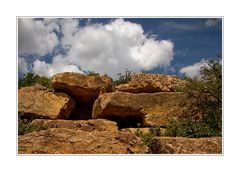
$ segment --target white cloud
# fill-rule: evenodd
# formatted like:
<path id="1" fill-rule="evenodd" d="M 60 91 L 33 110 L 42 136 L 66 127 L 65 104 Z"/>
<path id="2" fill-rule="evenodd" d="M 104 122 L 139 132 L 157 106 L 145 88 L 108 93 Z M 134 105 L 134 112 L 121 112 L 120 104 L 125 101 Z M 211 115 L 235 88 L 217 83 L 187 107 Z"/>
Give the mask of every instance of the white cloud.
<path id="1" fill-rule="evenodd" d="M 53 60 L 52 64 L 47 63 L 44 61 L 36 60 L 33 65 L 33 72 L 41 76 L 48 76 L 50 77 L 58 73 L 65 72 L 72 72 L 83 73 L 76 65 L 70 64 L 67 63 L 66 59 L 61 56 L 57 56 L 53 58 Z"/>
<path id="2" fill-rule="evenodd" d="M 144 34 L 144 32 L 141 25 L 125 21 L 122 19 L 117 19 L 106 25 L 101 24 L 97 24 L 89 25 L 83 28 L 81 28 L 74 34 L 67 57 L 66 57 L 70 62 L 79 66 L 84 70 L 93 70 L 101 74 L 105 73 L 115 78 L 117 73 L 122 72 L 127 68 L 135 72 L 138 72 L 143 69 L 148 70 L 158 66 L 162 66 L 169 65 L 173 57 L 173 44 L 171 41 L 167 40 L 158 41 L 153 38 L 147 38 Z"/>
<path id="3" fill-rule="evenodd" d="M 216 26 L 220 21 L 221 23 L 221 19 L 219 18 L 212 18 L 208 19 L 205 23 L 205 27 L 212 27 Z"/>
<path id="4" fill-rule="evenodd" d="M 63 49 L 64 48 L 70 48 L 71 45 L 75 34 L 79 29 L 78 27 L 79 23 L 80 22 L 76 19 L 64 19 L 60 20 L 61 29 L 62 33 L 64 36 L 61 41 Z"/>
<path id="5" fill-rule="evenodd" d="M 18 71 L 23 74 L 24 74 L 29 72 L 28 65 L 25 59 L 20 57 L 18 59 Z"/>
<path id="6" fill-rule="evenodd" d="M 56 21 L 48 19 L 44 20 L 36 20 L 29 18 L 20 18 L 18 22 L 18 51 L 19 55 L 33 55 L 42 56 L 46 54 L 51 53 L 55 47 L 58 43 L 58 40 L 56 35 L 53 29 L 57 30 L 58 28 Z"/>
<path id="7" fill-rule="evenodd" d="M 34 20 L 27 19 L 20 22 L 19 29 L 20 34 L 19 51 L 20 53 L 44 55 L 45 54 L 51 52 L 58 43 L 56 35 L 52 30 L 60 31 L 63 36 L 60 40 L 61 47 L 66 50 L 66 54 L 61 54 L 58 56 L 53 58 L 52 63 L 47 63 L 38 59 L 34 63 L 33 71 L 38 74 L 50 76 L 58 72 L 71 71 L 76 71 L 81 72 L 78 67 L 79 65 L 83 71 L 93 70 L 102 74 L 107 74 L 115 78 L 119 72 L 124 72 L 126 68 L 134 72 L 138 72 L 142 70 L 149 70 L 155 67 L 161 66 L 163 67 L 168 66 L 173 59 L 173 50 L 174 44 L 169 40 L 157 40 L 152 36 L 146 36 L 141 25 L 119 19 L 114 20 L 107 24 L 92 24 L 90 23 L 83 27 L 79 27 L 79 20 L 75 19 L 62 19 L 34 21 Z M 26 36 L 28 32 L 31 36 Z"/>
<path id="8" fill-rule="evenodd" d="M 194 64 L 190 66 L 184 67 L 180 69 L 180 73 L 184 73 L 187 77 L 192 77 L 190 78 L 196 77 L 200 75 L 200 68 L 207 64 L 208 61 L 204 59 L 201 60 L 201 61 Z"/>
<path id="9" fill-rule="evenodd" d="M 182 31 L 196 31 L 200 29 L 201 29 L 202 26 L 200 24 L 192 23 L 180 23 L 172 21 L 169 21 L 161 23 L 160 28 L 161 29 L 167 30 Z"/>

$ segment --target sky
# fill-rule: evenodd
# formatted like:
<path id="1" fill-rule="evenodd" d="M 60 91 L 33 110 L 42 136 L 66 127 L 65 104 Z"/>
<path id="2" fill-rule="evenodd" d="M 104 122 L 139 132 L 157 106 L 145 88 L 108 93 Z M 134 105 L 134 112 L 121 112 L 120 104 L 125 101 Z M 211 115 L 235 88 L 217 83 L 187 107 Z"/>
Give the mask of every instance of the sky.
<path id="1" fill-rule="evenodd" d="M 61 72 L 70 72 L 87 73 L 94 70 L 102 75 L 106 74 L 117 80 L 117 73 L 123 73 L 127 69 L 135 73 L 142 72 L 168 74 L 173 74 L 180 77 L 185 75 L 191 77 L 199 76 L 199 69 L 210 59 L 214 58 L 222 53 L 222 18 L 18 18 L 18 73 L 20 77 L 24 74 L 30 72 L 43 76 L 50 77 Z"/>

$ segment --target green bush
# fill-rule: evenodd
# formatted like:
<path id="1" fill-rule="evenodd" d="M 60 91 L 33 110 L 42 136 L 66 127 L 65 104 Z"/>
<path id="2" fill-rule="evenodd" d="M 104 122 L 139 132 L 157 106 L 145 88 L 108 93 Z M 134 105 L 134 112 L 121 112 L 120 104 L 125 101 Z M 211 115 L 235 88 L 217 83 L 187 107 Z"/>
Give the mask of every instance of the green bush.
<path id="1" fill-rule="evenodd" d="M 33 120 L 33 118 L 29 119 L 25 119 L 21 117 L 23 117 L 23 114 L 19 114 L 18 119 L 18 135 L 21 135 L 35 131 L 45 130 L 48 129 L 48 128 L 40 126 L 39 127 L 31 125 L 31 123 Z M 54 127 L 53 125 L 52 128 Z"/>
<path id="2" fill-rule="evenodd" d="M 24 119 L 18 118 L 18 135 L 22 135 L 27 133 L 35 131 L 35 129 L 31 124 L 31 120 L 28 119 Z"/>
<path id="3" fill-rule="evenodd" d="M 95 71 L 91 71 L 87 73 L 87 76 L 100 76 L 100 74 L 98 73 L 93 72 Z"/>
<path id="4" fill-rule="evenodd" d="M 199 137 L 222 136 L 222 66 L 218 59 L 210 61 L 200 69 L 200 76 L 196 78 L 184 78 L 187 82 L 186 87 L 181 91 L 188 92 L 189 98 L 193 98 L 196 100 L 196 104 L 192 104 L 186 112 L 185 116 L 194 116 L 193 111 L 195 105 L 201 113 L 203 118 L 196 120 L 193 118 L 181 119 L 177 121 L 172 121 L 167 128 L 166 134 L 169 136 L 174 136 L 195 137 Z"/>
<path id="5" fill-rule="evenodd" d="M 161 127 L 158 126 L 150 128 L 150 131 L 147 133 L 143 133 L 143 132 L 139 130 L 139 127 L 135 133 L 138 137 L 142 138 L 143 144 L 147 146 L 150 150 L 151 152 L 151 147 L 153 147 L 153 138 L 157 136 L 160 136 L 161 134 L 160 128 Z"/>
<path id="6" fill-rule="evenodd" d="M 125 84 L 129 82 L 130 80 L 131 82 L 131 77 L 132 71 L 131 71 L 127 69 L 126 70 L 124 74 L 120 73 L 116 74 L 118 75 L 118 79 L 114 81 L 115 86 L 116 85 Z"/>
<path id="7" fill-rule="evenodd" d="M 52 90 L 53 88 L 51 84 L 51 82 L 50 78 L 43 76 L 36 75 L 32 73 L 28 73 L 26 74 L 21 78 L 19 78 L 18 83 L 18 88 L 24 87 L 27 86 L 32 86 L 36 84 L 38 84 L 46 87 Z"/>
<path id="8" fill-rule="evenodd" d="M 193 138 L 204 137 L 208 137 L 221 136 L 221 130 L 217 130 L 212 127 L 206 123 L 202 121 L 197 121 L 190 119 L 187 119 L 185 120 L 176 121 L 176 120 L 171 121 L 169 125 L 167 126 L 166 131 L 164 134 L 164 136 L 169 136 L 174 137 L 178 136 L 179 137 L 188 137 Z"/>

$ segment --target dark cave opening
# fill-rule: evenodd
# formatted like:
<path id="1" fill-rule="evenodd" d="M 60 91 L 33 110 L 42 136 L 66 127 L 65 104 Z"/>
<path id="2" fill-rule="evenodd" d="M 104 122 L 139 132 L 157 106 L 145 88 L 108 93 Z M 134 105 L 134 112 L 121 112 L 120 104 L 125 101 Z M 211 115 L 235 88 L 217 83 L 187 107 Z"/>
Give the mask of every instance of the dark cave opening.
<path id="1" fill-rule="evenodd" d="M 74 120 L 85 120 L 92 119 L 92 109 L 93 105 L 85 105 L 79 104 L 77 103 L 75 108 L 72 112 L 69 118 L 69 119 Z"/>
<path id="2" fill-rule="evenodd" d="M 109 120 L 117 122 L 118 127 L 119 129 L 126 128 L 137 128 L 142 126 L 143 122 L 143 117 L 141 116 L 136 116 L 120 117 L 113 116 L 111 117 L 106 118 L 109 119 Z"/>

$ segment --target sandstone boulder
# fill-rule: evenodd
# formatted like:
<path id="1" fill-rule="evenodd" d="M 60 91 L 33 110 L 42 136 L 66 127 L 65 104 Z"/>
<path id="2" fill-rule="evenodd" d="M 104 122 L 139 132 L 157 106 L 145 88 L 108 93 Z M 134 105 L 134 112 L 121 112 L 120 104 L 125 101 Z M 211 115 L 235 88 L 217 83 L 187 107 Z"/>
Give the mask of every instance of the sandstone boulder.
<path id="1" fill-rule="evenodd" d="M 75 101 L 70 97 L 66 94 L 62 93 L 55 93 L 50 91 L 46 88 L 42 86 L 36 85 L 37 86 L 25 87 L 24 87 L 18 90 L 18 111 L 19 113 L 24 115 L 24 117 L 40 118 L 61 119 L 67 119 L 71 113 L 75 106 Z"/>
<path id="2" fill-rule="evenodd" d="M 104 131 L 100 132 L 98 131 L 88 132 L 79 130 L 62 128 L 51 128 L 51 129 L 34 132 L 19 136 L 18 139 L 18 153 L 21 154 L 133 154 L 131 153 L 143 154 L 148 152 L 148 149 L 142 144 L 142 140 L 134 135 L 128 132 L 120 132 Z"/>
<path id="3" fill-rule="evenodd" d="M 143 128 L 124 128 L 120 130 L 122 131 L 126 131 L 130 132 L 134 134 L 137 132 L 140 132 L 144 134 L 147 134 L 151 132 L 151 128 L 145 128 L 147 127 Z M 166 128 L 160 128 L 160 134 L 163 135 L 165 134 L 166 130 Z"/>
<path id="4" fill-rule="evenodd" d="M 134 134 L 137 132 L 143 132 L 141 133 L 146 134 L 150 132 L 150 128 L 124 128 L 120 130 L 122 131 L 126 131 L 130 132 Z"/>
<path id="5" fill-rule="evenodd" d="M 125 92 L 136 93 L 146 93 L 165 92 L 171 92 L 175 91 L 175 89 L 184 85 L 185 83 L 186 82 L 180 79 L 175 75 L 154 74 L 136 74 L 131 76 L 131 81 L 126 84 L 122 84 L 118 86 L 116 86 L 116 90 Z"/>
<path id="6" fill-rule="evenodd" d="M 222 138 L 220 137 L 199 138 L 194 138 L 174 137 L 155 137 L 153 140 L 152 148 L 153 153 L 164 154 L 222 154 Z"/>
<path id="7" fill-rule="evenodd" d="M 166 126 L 170 120 L 175 120 L 179 118 L 184 115 L 184 113 L 188 108 L 194 101 L 188 98 L 188 94 L 181 92 L 171 92 L 149 93 L 141 93 L 137 94 L 121 92 L 115 92 L 111 93 L 107 93 L 100 96 L 94 103 L 92 117 L 95 118 L 101 118 L 112 119 L 117 117 L 124 118 L 130 118 L 128 117 L 136 118 L 140 118 L 143 120 L 137 121 L 145 126 L 154 126 L 158 125 L 162 126 Z"/>
<path id="8" fill-rule="evenodd" d="M 103 119 L 99 119 L 81 120 L 56 120 L 40 119 L 36 119 L 31 122 L 31 124 L 32 126 L 38 129 L 61 128 L 75 129 L 78 130 L 86 131 L 90 132 L 95 130 L 100 131 L 118 131 L 117 123 L 115 122 Z"/>
<path id="9" fill-rule="evenodd" d="M 98 77 L 100 76 L 88 76 L 83 74 L 68 72 L 64 72 L 66 73 L 61 73 L 57 74 L 52 77 L 52 84 L 55 91 L 58 91 L 66 93 L 71 96 L 78 102 L 81 104 L 88 105 L 92 105 L 93 103 L 97 98 L 100 93 L 101 92 L 106 91 L 104 92 L 108 92 L 112 91 L 112 80 L 110 77 L 104 76 Z"/>

